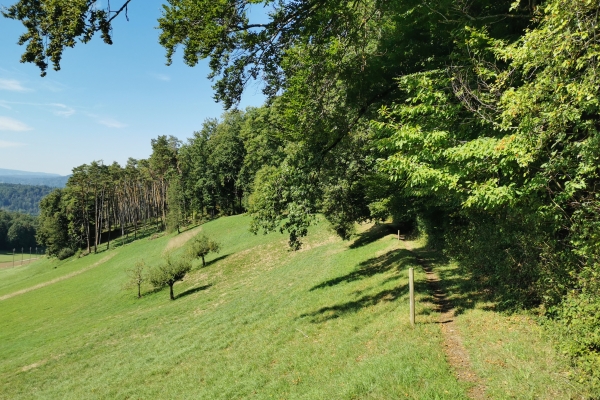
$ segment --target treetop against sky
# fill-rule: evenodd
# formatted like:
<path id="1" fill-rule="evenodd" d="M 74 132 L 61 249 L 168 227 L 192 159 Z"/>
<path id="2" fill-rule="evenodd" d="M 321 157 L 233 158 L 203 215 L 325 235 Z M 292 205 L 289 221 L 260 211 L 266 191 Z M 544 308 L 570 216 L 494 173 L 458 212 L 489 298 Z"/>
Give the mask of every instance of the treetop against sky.
<path id="1" fill-rule="evenodd" d="M 131 1 L 128 10 L 128 21 L 123 14 L 113 21 L 113 45 L 105 45 L 99 36 L 85 45 L 78 43 L 75 49 L 65 49 L 61 63 L 61 71 L 56 72 L 49 67 L 47 77 L 40 77 L 40 70 L 33 64 L 19 62 L 25 47 L 17 45 L 18 37 L 26 31 L 20 22 L 0 17 L 0 153 L 0 168 L 70 174 L 72 167 L 95 160 L 103 160 L 107 165 L 115 161 L 124 164 L 128 157 L 147 158 L 151 152 L 150 139 L 165 134 L 185 139 L 201 128 L 204 118 L 217 117 L 223 112 L 223 105 L 214 101 L 213 82 L 206 78 L 209 72 L 208 63 L 203 61 L 193 68 L 189 67 L 176 55 L 171 66 L 166 67 L 165 50 L 158 42 L 160 33 L 157 20 L 161 15 L 163 0 Z M 249 84 L 239 107 L 262 104 L 264 98 L 258 85 Z M 256 9 L 255 13 L 260 17 L 262 10 Z"/>

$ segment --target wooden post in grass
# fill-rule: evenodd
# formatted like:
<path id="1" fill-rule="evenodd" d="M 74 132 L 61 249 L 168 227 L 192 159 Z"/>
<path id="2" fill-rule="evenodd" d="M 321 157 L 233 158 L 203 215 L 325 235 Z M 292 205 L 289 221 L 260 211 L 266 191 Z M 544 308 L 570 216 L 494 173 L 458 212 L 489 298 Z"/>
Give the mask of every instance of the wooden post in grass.
<path id="1" fill-rule="evenodd" d="M 409 287 L 410 309 L 410 322 L 412 327 L 416 326 L 415 325 L 415 310 L 414 289 L 414 270 L 413 268 L 409 268 Z"/>
<path id="2" fill-rule="evenodd" d="M 400 239 L 400 230 L 398 230 L 398 242 Z"/>

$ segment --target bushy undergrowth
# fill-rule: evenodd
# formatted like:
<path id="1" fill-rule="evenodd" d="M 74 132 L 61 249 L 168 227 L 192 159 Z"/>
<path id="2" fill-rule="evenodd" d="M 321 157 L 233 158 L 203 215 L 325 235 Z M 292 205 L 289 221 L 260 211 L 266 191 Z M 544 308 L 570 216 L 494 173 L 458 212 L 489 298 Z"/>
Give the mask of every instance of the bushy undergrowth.
<path id="1" fill-rule="evenodd" d="M 63 260 L 72 256 L 75 254 L 74 250 L 70 248 L 64 248 L 58 253 L 57 257 L 59 260 Z"/>
<path id="2" fill-rule="evenodd" d="M 600 393 L 600 300 L 597 294 L 581 293 L 574 291 L 555 309 L 555 323 L 551 325 L 559 339 L 559 346 L 562 352 L 571 356 L 576 367 L 575 378 L 580 381 L 588 381 L 596 393 Z"/>
<path id="3" fill-rule="evenodd" d="M 579 218 L 576 211 L 569 220 L 570 225 L 556 219 L 548 220 L 544 214 L 523 213 L 513 210 L 502 212 L 455 215 L 431 215 L 418 219 L 418 228 L 427 238 L 431 246 L 443 249 L 445 255 L 457 261 L 478 287 L 494 301 L 497 309 L 510 312 L 522 309 L 534 310 L 548 320 L 546 326 L 556 339 L 560 351 L 573 359 L 574 377 L 581 382 L 586 381 L 593 391 L 600 392 L 600 275 L 598 266 L 594 261 L 598 259 L 597 230 L 589 217 L 589 211 L 584 212 L 589 218 Z"/>

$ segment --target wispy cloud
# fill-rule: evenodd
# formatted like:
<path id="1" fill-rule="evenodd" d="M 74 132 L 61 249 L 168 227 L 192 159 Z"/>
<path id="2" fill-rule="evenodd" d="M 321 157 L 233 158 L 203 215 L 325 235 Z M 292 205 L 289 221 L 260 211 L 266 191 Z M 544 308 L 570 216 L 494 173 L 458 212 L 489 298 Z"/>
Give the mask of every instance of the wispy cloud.
<path id="1" fill-rule="evenodd" d="M 151 73 L 150 76 L 158 80 L 164 81 L 167 82 L 171 80 L 171 77 L 167 75 L 163 74 Z"/>
<path id="2" fill-rule="evenodd" d="M 66 105 L 59 103 L 49 103 L 50 106 L 58 108 L 58 109 L 53 111 L 54 114 L 58 116 L 68 117 L 74 114 L 76 110 Z"/>
<path id="3" fill-rule="evenodd" d="M 0 149 L 3 148 L 18 147 L 26 145 L 23 143 L 16 142 L 12 142 L 4 141 L 0 140 Z"/>
<path id="4" fill-rule="evenodd" d="M 99 124 L 103 125 L 110 128 L 118 128 L 116 129 L 127 127 L 128 125 L 117 120 L 113 118 L 108 117 L 100 116 L 96 114 L 86 112 L 85 114 L 89 117 L 93 119 Z"/>
<path id="5" fill-rule="evenodd" d="M 52 92 L 61 92 L 67 89 L 69 87 L 57 81 L 52 80 L 47 78 L 43 78 L 45 79 L 40 83 L 41 87 L 42 87 Z"/>
<path id="6" fill-rule="evenodd" d="M 17 120 L 8 117 L 4 117 L 0 116 L 0 131 L 24 131 L 31 130 L 32 128 L 21 122 Z"/>
<path id="7" fill-rule="evenodd" d="M 110 118 L 98 118 L 97 121 L 100 124 L 106 126 L 110 128 L 122 128 L 127 127 L 127 125 L 114 119 Z"/>
<path id="8" fill-rule="evenodd" d="M 23 86 L 18 80 L 10 79 L 0 79 L 0 90 L 16 91 L 19 92 L 31 91 L 31 89 L 29 89 Z"/>
<path id="9" fill-rule="evenodd" d="M 0 100 L 0 107 L 8 109 L 13 109 L 8 105 L 21 105 L 30 106 L 41 107 L 52 113 L 57 116 L 68 117 L 76 113 L 75 109 L 71 107 L 61 103 L 44 103 L 22 102 L 15 102 Z"/>

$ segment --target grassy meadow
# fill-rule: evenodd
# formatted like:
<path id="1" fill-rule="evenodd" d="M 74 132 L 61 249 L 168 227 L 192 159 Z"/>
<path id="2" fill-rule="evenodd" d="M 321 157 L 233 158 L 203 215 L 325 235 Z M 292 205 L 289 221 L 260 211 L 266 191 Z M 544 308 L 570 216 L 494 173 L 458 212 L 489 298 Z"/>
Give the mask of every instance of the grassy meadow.
<path id="1" fill-rule="evenodd" d="M 416 267 L 417 325 L 413 330 L 408 323 L 407 268 L 416 266 L 412 254 L 382 226 L 362 226 L 354 240 L 342 242 L 322 223 L 312 229 L 301 251 L 289 252 L 285 235 L 254 235 L 248 232 L 249 217 L 235 216 L 216 220 L 181 234 L 147 238 L 96 254 L 62 261 L 43 259 L 24 267 L 0 269 L 0 398 L 195 398 L 218 399 L 250 398 L 361 399 L 456 399 L 467 398 L 468 385 L 457 380 L 444 356 L 442 335 L 423 271 Z M 457 316 L 474 369 L 481 375 L 492 398 L 538 398 L 575 397 L 579 392 L 567 382 L 563 367 L 537 325 L 473 307 Z M 133 290 L 123 290 L 128 268 L 141 258 L 149 265 L 156 265 L 165 249 L 183 253 L 186 241 L 201 231 L 222 244 L 221 253 L 208 255 L 206 268 L 195 260 L 193 271 L 175 286 L 175 302 L 168 299 L 168 289 L 157 291 L 147 287 L 143 298 L 137 299 Z M 447 274 L 457 273 L 453 265 L 440 263 L 435 267 Z"/>

